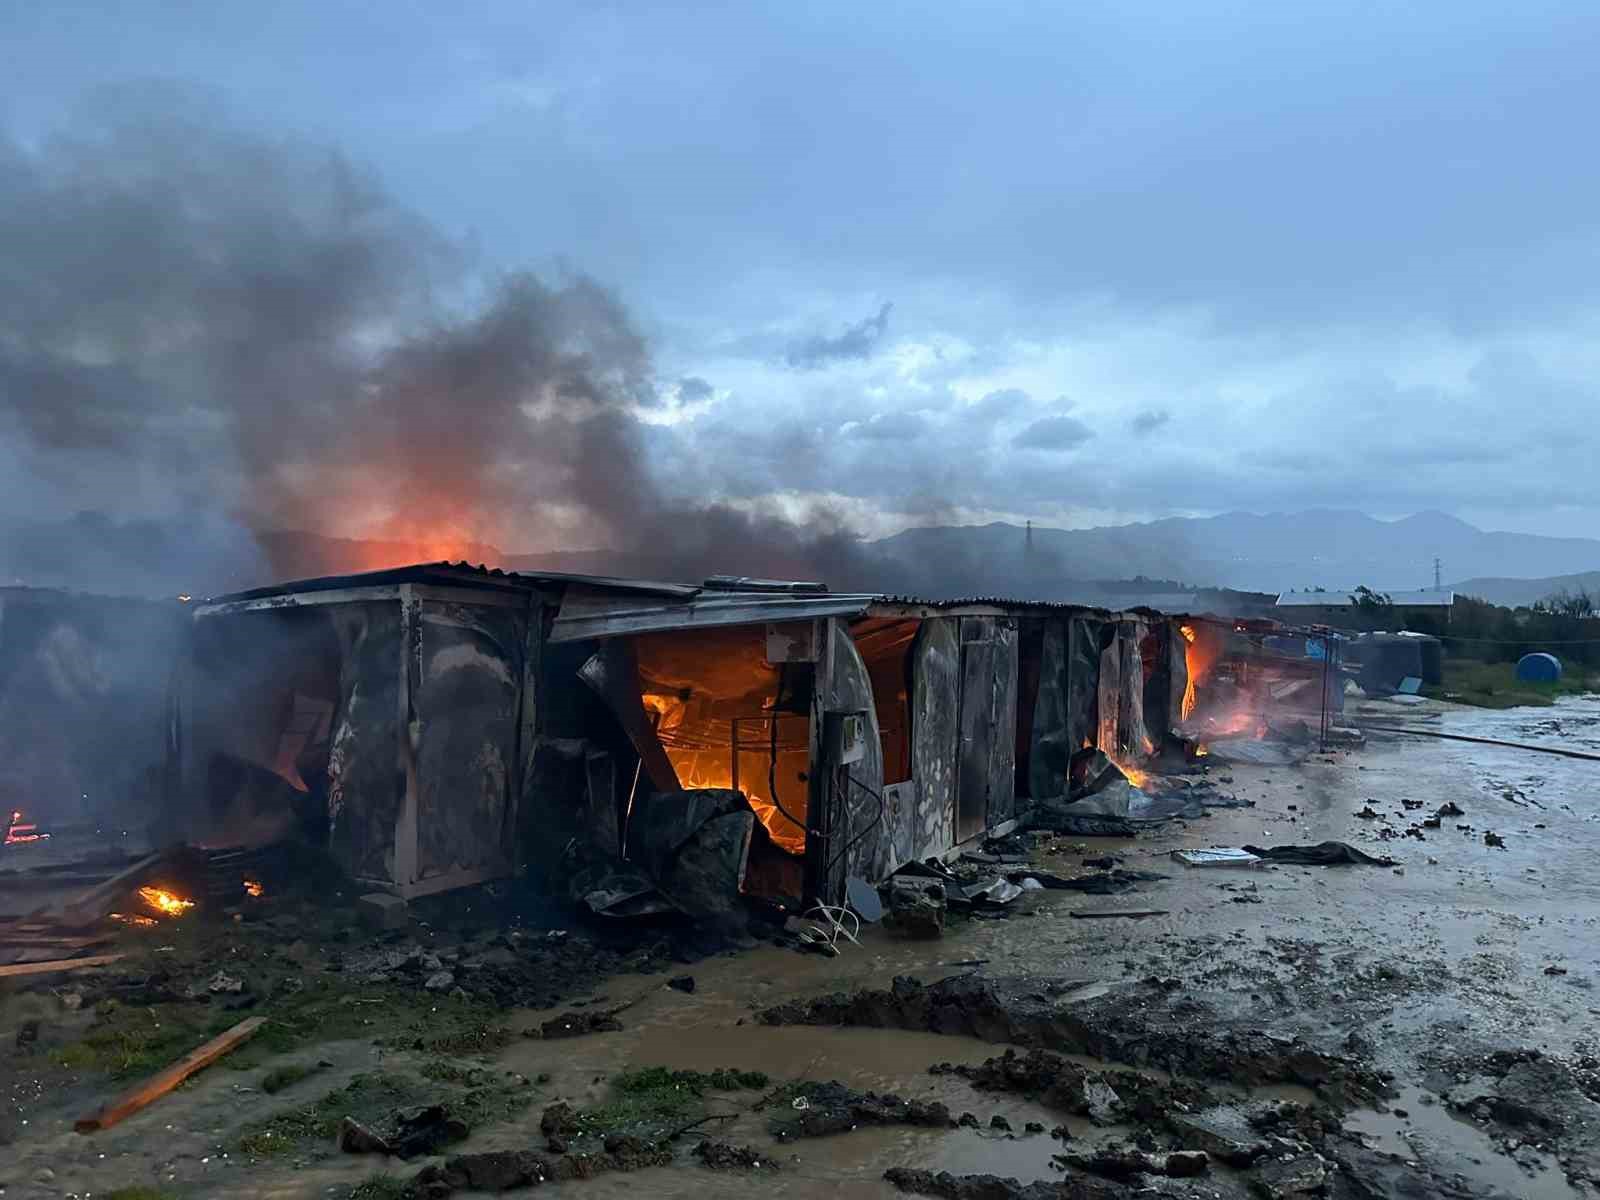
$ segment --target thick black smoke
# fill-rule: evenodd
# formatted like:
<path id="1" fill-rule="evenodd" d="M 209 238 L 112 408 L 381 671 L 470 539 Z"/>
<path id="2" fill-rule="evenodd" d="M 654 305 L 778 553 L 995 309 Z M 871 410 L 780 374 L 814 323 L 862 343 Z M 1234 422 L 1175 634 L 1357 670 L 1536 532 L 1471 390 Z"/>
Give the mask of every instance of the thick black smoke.
<path id="1" fill-rule="evenodd" d="M 0 150 L 0 455 L 9 469 L 0 500 L 14 516 L 3 543 L 7 581 L 71 584 L 97 590 L 211 590 L 300 573 L 312 544 L 326 560 L 344 557 L 340 547 L 283 531 L 388 539 L 425 557 L 500 544 L 509 552 L 567 545 L 611 547 L 593 566 L 685 578 L 716 572 L 821 577 L 838 587 L 874 584 L 874 566 L 844 522 L 823 511 L 805 525 L 717 500 L 715 464 L 679 464 L 676 480 L 657 475 L 640 417 L 662 406 L 648 347 L 615 297 L 585 276 L 483 278 L 458 248 L 393 201 L 369 174 L 330 150 L 261 134 L 217 117 L 203 96 L 149 87 L 101 96 L 41 145 Z"/>

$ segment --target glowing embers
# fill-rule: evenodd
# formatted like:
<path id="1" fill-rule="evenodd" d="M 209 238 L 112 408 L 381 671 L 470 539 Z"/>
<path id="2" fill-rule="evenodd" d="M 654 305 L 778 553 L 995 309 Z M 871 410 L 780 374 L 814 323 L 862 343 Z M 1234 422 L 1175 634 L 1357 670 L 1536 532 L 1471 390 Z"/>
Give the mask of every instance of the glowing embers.
<path id="1" fill-rule="evenodd" d="M 252 898 L 261 898 L 264 894 L 264 886 L 260 881 L 251 879 L 244 879 L 242 885 L 246 895 Z"/>
<path id="2" fill-rule="evenodd" d="M 139 898 L 152 910 L 164 916 L 171 917 L 182 916 L 195 906 L 193 901 L 161 888 L 146 886 L 138 889 Z"/>

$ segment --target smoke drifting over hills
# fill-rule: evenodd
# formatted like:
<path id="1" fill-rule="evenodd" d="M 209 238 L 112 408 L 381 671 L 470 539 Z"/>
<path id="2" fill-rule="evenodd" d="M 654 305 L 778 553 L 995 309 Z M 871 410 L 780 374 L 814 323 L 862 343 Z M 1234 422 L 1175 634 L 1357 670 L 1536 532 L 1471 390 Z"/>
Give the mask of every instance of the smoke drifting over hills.
<path id="1" fill-rule="evenodd" d="M 295 540 L 271 535 L 284 529 L 387 540 L 400 558 L 465 556 L 493 545 L 611 545 L 616 567 L 690 578 L 713 571 L 819 576 L 863 585 L 869 572 L 854 537 L 833 513 L 815 512 L 802 528 L 769 508 L 674 500 L 654 477 L 640 418 L 665 405 L 646 343 L 616 296 L 580 273 L 549 280 L 527 272 L 485 280 L 459 248 L 393 201 L 370 174 L 328 149 L 265 135 L 213 115 L 207 97 L 161 87 L 102 94 L 42 145 L 0 147 L 0 168 L 13 183 L 0 198 L 0 453 L 10 460 L 0 499 L 14 516 L 3 537 L 7 580 L 113 590 L 215 589 L 295 573 Z M 369 551 L 341 566 L 376 567 Z"/>

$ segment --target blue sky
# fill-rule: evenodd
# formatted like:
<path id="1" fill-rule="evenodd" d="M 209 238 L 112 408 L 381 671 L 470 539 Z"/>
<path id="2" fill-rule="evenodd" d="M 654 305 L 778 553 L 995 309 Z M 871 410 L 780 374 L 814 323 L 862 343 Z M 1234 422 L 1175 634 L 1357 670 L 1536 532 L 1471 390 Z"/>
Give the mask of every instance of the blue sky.
<path id="1" fill-rule="evenodd" d="M 802 513 L 817 499 L 869 532 L 927 520 L 1024 519 L 1072 525 L 1228 510 L 1350 506 L 1386 516 L 1439 507 L 1489 527 L 1589 535 L 1600 512 L 1593 476 L 1600 377 L 1600 159 L 1590 150 L 1600 98 L 1600 9 L 1580 4 L 1450 4 L 480 4 L 10 4 L 0 16 L 7 63 L 0 118 L 15 161 L 37 164 L 105 90 L 158 80 L 178 87 L 191 116 L 275 142 L 337 149 L 464 269 L 434 302 L 466 307 L 469 286 L 520 269 L 584 273 L 612 291 L 648 343 L 656 401 L 634 413 L 661 487 Z M 551 537 L 582 540 L 593 532 L 545 495 Z M 158 508 L 164 485 L 144 468 L 131 494 Z M 13 428 L 0 451 L 24 466 L 35 458 Z M 73 490 L 56 477 L 40 494 L 67 503 Z"/>

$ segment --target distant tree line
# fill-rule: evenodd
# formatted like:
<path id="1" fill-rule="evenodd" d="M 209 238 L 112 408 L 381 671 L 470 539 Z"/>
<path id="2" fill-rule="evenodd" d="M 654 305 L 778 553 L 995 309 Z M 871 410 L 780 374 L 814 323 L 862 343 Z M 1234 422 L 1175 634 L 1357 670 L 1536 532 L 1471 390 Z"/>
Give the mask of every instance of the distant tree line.
<path id="1" fill-rule="evenodd" d="M 1389 596 L 1362 586 L 1351 594 L 1351 611 L 1341 625 L 1359 631 L 1407 629 L 1443 637 L 1449 655 L 1492 662 L 1515 661 L 1529 652 L 1548 651 L 1563 661 L 1600 666 L 1600 619 L 1594 598 L 1586 589 L 1560 591 L 1534 605 L 1512 608 L 1496 605 L 1480 598 L 1457 595 L 1447 626 L 1440 618 L 1422 613 L 1397 614 Z"/>

